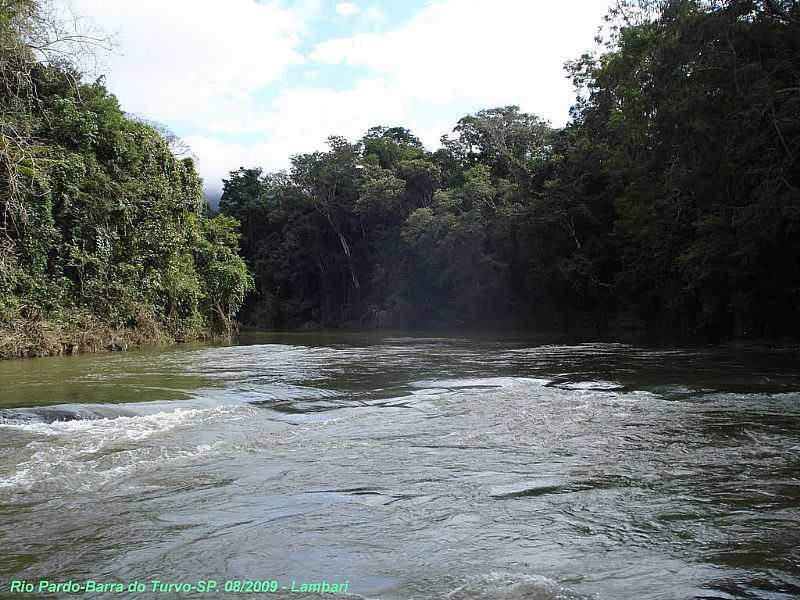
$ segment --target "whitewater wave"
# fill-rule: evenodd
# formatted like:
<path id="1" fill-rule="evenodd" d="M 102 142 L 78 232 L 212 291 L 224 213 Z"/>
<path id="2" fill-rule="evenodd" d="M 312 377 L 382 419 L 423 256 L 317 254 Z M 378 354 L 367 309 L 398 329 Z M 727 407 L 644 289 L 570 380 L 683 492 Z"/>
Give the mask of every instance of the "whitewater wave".
<path id="1" fill-rule="evenodd" d="M 522 575 L 494 572 L 484 575 L 476 576 L 450 592 L 445 596 L 446 600 L 589 600 L 593 597 L 581 594 L 562 586 L 556 582 L 543 576 L 535 575 Z"/>
<path id="2" fill-rule="evenodd" d="M 507 388 L 515 386 L 544 386 L 550 383 L 550 379 L 529 378 L 521 377 L 485 377 L 483 378 L 459 378 L 427 380 L 418 381 L 411 384 L 414 388 L 428 388 L 454 390 L 467 390 L 471 388 L 476 389 L 503 388 Z"/>
<path id="3" fill-rule="evenodd" d="M 219 450 L 224 445 L 221 441 L 188 444 L 168 441 L 169 432 L 183 428 L 202 426 L 210 421 L 228 420 L 245 417 L 243 410 L 237 407 L 223 407 L 208 410 L 182 409 L 145 415 L 46 422 L 17 422 L 0 424 L 0 430 L 24 436 L 30 440 L 15 453 L 17 460 L 12 466 L 13 473 L 0 473 L 0 490 L 27 491 L 35 488 L 81 490 L 95 489 L 140 469 L 152 469 L 179 461 L 192 460 Z"/>

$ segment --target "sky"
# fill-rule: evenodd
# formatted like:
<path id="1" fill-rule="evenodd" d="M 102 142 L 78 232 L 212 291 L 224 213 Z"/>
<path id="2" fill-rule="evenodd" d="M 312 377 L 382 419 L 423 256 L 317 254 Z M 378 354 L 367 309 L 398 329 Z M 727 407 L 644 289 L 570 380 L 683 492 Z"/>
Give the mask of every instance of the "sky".
<path id="1" fill-rule="evenodd" d="M 575 93 L 563 69 L 564 62 L 591 50 L 609 0 L 313 0 L 58 0 L 115 37 L 116 49 L 99 63 L 109 89 L 117 96 L 124 110 L 165 125 L 190 145 L 209 197 L 219 196 L 223 178 L 237 168 L 259 166 L 269 171 L 289 168 L 290 155 L 324 149 L 327 136 L 342 135 L 354 142 L 375 125 L 409 127 L 431 150 L 439 146 L 439 137 L 450 132 L 461 117 L 482 109 L 514 104 L 559 126 L 565 124 Z"/>

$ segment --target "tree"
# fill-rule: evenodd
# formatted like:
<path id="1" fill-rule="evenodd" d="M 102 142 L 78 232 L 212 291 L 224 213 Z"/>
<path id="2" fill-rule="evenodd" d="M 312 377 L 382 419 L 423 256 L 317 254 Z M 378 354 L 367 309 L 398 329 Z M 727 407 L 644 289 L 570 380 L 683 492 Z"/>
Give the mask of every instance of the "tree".
<path id="1" fill-rule="evenodd" d="M 232 316 L 237 312 L 250 283 L 245 267 L 238 255 L 235 219 L 209 220 L 203 210 L 201 184 L 192 159 L 176 157 L 162 134 L 151 126 L 126 116 L 101 79 L 86 84 L 67 53 L 70 44 L 93 43 L 80 36 L 65 35 L 41 2 L 10 1 L 0 4 L 0 39 L 4 45 L 0 60 L 0 327 L 4 330 L 26 320 L 50 320 L 56 328 L 81 327 L 80 322 L 97 322 L 117 330 L 147 330 L 152 340 L 163 337 L 185 339 L 209 334 L 212 329 L 228 334 L 233 330 Z"/>
<path id="2" fill-rule="evenodd" d="M 359 235 L 359 224 L 354 217 L 354 209 L 358 194 L 357 187 L 358 169 L 364 167 L 359 163 L 361 148 L 359 144 L 351 145 L 344 138 L 333 136 L 327 140 L 331 151 L 299 155 L 292 158 L 292 176 L 294 181 L 312 201 L 315 208 L 328 224 L 338 240 L 343 254 L 356 299 L 362 288 L 351 246 Z M 363 229 L 360 234 L 364 237 Z"/>

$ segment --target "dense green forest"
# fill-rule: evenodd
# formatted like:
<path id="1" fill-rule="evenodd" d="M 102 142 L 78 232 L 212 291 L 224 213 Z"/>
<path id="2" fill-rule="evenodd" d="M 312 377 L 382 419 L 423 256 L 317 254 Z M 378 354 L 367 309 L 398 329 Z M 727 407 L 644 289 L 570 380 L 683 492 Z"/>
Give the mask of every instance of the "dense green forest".
<path id="1" fill-rule="evenodd" d="M 58 27 L 35 0 L 1 0 L 0 9 L 0 356 L 19 356 L 124 347 L 130 342 L 147 342 L 231 333 L 233 318 L 252 282 L 238 251 L 238 223 L 229 216 L 208 217 L 202 201 L 201 182 L 190 159 L 176 159 L 162 136 L 151 126 L 127 117 L 102 82 L 83 82 L 70 52 L 92 44 L 91 39 L 67 35 L 59 39 Z"/>
<path id="2" fill-rule="evenodd" d="M 579 94 L 566 127 L 557 128 L 513 106 L 484 110 L 462 118 L 437 151 L 426 150 L 412 132 L 402 127 L 374 127 L 358 142 L 331 136 L 328 151 L 293 156 L 290 172 L 266 173 L 257 168 L 239 168 L 225 181 L 220 211 L 242 222 L 242 251 L 257 283 L 242 315 L 247 322 L 264 327 L 366 326 L 394 327 L 469 326 L 512 324 L 544 328 L 641 329 L 722 337 L 800 335 L 800 5 L 795 1 L 640 0 L 618 3 L 609 15 L 597 54 L 583 56 L 566 66 Z"/>
<path id="3" fill-rule="evenodd" d="M 70 55 L 71 36 L 59 40 L 37 0 L 0 0 L 0 356 L 43 354 L 232 333 L 236 316 L 248 324 L 269 328 L 511 326 L 545 329 L 643 330 L 722 337 L 800 335 L 800 7 L 794 0 L 624 0 L 609 13 L 598 53 L 584 55 L 566 65 L 579 96 L 562 129 L 511 106 L 483 110 L 462 118 L 437 150 L 428 150 L 406 127 L 373 127 L 357 142 L 331 136 L 328 150 L 293 156 L 289 172 L 267 173 L 255 167 L 230 172 L 216 217 L 202 205 L 202 183 L 190 158 L 178 158 L 159 129 L 125 114 L 101 81 L 85 82 Z"/>

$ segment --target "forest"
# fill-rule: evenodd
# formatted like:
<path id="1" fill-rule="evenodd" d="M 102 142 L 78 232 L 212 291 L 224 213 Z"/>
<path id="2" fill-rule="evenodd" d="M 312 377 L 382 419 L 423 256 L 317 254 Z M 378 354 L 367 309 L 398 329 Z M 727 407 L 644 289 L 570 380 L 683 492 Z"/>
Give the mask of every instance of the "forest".
<path id="1" fill-rule="evenodd" d="M 88 84 L 76 69 L 77 52 L 98 40 L 64 33 L 35 0 L 4 0 L 0 2 L 0 282 L 0 358 L 125 348 L 128 344 L 227 336 L 235 329 L 234 317 L 253 281 L 238 251 L 238 223 L 228 216 L 209 216 L 203 202 L 201 181 L 190 158 L 176 158 L 163 134 L 152 126 L 126 115 L 100 79 Z"/>
<path id="2" fill-rule="evenodd" d="M 800 53 L 800 3 L 793 1 L 640 0 L 617 3 L 608 16 L 600 39 L 602 51 L 580 57 L 565 66 L 578 94 L 567 125 L 559 129 L 513 105 L 483 110 L 462 118 L 437 150 L 429 150 L 405 127 L 373 127 L 357 142 L 331 136 L 326 151 L 293 156 L 289 172 L 267 173 L 256 166 L 234 170 L 225 182 L 219 210 L 241 222 L 241 251 L 254 275 L 256 289 L 247 299 L 241 316 L 247 324 L 264 328 L 366 327 L 416 328 L 509 327 L 549 330 L 636 331 L 719 338 L 795 336 L 800 333 Z"/>
<path id="3" fill-rule="evenodd" d="M 598 40 L 601 50 L 580 56 L 565 66 L 578 94 L 564 128 L 512 106 L 488 108 L 463 117 L 435 150 L 426 148 L 409 128 L 376 125 L 355 141 L 331 135 L 326 150 L 292 156 L 290 170 L 270 174 L 254 164 L 229 173 L 216 215 L 202 200 L 202 184 L 192 160 L 175 153 L 163 131 L 124 112 L 101 78 L 90 83 L 52 38 L 37 0 L 1 0 L 0 15 L 0 357 L 113 349 L 135 343 L 232 335 L 238 324 L 267 329 L 508 327 L 541 331 L 636 331 L 722 338 L 798 336 L 800 327 L 800 3 L 792 0 L 624 0 L 611 8 Z"/>

